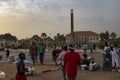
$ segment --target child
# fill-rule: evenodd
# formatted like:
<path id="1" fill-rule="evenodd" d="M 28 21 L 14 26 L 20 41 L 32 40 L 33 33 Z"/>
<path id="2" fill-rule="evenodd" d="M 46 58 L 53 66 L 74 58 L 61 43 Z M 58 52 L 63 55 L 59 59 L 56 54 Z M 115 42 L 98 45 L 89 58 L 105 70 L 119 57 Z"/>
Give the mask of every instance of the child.
<path id="1" fill-rule="evenodd" d="M 95 59 L 93 58 L 90 59 L 89 70 L 92 71 L 97 71 L 95 70 L 99 69 L 99 64 L 98 66 L 95 62 Z"/>
<path id="2" fill-rule="evenodd" d="M 116 44 L 114 44 L 114 46 L 111 52 L 112 58 L 112 71 L 116 71 L 115 70 L 117 67 L 118 72 L 120 72 L 119 64 L 118 60 L 119 60 L 118 52 L 119 53 L 118 49 Z M 115 66 L 116 64 L 116 67 Z"/>
<path id="3" fill-rule="evenodd" d="M 82 70 L 83 69 L 87 69 L 88 71 L 90 62 L 87 55 L 88 54 L 83 54 L 83 59 L 81 65 Z"/>
<path id="4" fill-rule="evenodd" d="M 25 67 L 25 63 L 24 62 L 25 58 L 25 54 L 24 53 L 20 53 L 19 55 L 19 59 L 20 59 L 17 64 L 17 73 L 15 78 L 17 79 L 15 80 L 27 80 L 25 73 L 26 72 L 29 70 L 26 68 Z"/>
<path id="5" fill-rule="evenodd" d="M 81 64 L 81 68 L 84 69 L 92 71 L 95 71 L 99 69 L 99 65 L 95 63 L 95 59 L 91 57 L 88 57 L 87 54 L 83 54 L 83 58 L 84 57 Z"/>

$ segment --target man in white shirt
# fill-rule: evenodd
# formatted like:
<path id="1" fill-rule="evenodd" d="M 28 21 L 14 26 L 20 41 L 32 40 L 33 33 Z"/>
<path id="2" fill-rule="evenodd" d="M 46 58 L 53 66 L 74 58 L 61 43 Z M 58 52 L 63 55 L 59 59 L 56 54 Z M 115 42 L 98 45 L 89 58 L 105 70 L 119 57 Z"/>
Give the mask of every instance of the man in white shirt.
<path id="1" fill-rule="evenodd" d="M 66 70 L 63 59 L 65 54 L 66 54 L 67 50 L 68 50 L 66 45 L 65 47 L 64 45 L 64 48 L 63 46 L 60 54 L 59 53 L 58 59 L 60 60 L 59 65 L 61 61 L 62 73 L 62 75 L 64 79 L 64 80 L 68 80 L 66 78 Z"/>

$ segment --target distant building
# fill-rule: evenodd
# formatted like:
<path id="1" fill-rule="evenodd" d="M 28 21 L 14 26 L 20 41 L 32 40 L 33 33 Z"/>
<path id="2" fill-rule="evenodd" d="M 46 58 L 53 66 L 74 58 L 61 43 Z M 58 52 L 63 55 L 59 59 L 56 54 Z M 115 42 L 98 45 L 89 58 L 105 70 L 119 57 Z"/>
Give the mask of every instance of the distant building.
<path id="1" fill-rule="evenodd" d="M 96 43 L 99 42 L 100 39 L 99 34 L 96 33 L 91 31 L 75 31 L 74 33 L 75 43 L 79 43 L 88 42 L 92 42 Z M 72 34 L 70 33 L 71 34 L 67 34 L 66 37 L 66 43 L 70 44 L 73 40 Z"/>

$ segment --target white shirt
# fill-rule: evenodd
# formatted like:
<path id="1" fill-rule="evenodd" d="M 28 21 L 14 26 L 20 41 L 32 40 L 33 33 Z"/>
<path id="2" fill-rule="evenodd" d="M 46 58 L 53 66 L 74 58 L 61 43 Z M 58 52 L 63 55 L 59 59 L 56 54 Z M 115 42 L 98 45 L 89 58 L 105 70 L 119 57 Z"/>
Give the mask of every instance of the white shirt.
<path id="1" fill-rule="evenodd" d="M 60 54 L 59 53 L 58 59 L 62 61 L 62 65 L 64 65 L 64 61 L 63 60 L 65 53 L 67 53 L 67 52 L 63 50 Z"/>
<path id="2" fill-rule="evenodd" d="M 87 44 L 84 44 L 83 47 L 85 49 L 87 49 Z"/>
<path id="3" fill-rule="evenodd" d="M 111 51 L 112 59 L 118 59 L 118 49 L 117 48 L 113 48 L 113 51 Z"/>

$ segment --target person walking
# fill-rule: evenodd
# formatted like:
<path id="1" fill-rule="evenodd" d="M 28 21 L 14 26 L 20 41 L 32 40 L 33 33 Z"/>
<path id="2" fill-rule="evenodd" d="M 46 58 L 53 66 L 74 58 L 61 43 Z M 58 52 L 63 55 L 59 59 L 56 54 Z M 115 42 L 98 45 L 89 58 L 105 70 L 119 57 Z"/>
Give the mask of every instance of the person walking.
<path id="1" fill-rule="evenodd" d="M 75 52 L 74 47 L 71 45 L 69 48 L 70 52 L 68 52 L 64 55 L 63 62 L 64 60 L 64 64 L 66 67 L 66 73 L 68 80 L 76 80 L 77 72 L 77 65 L 80 65 L 81 61 L 81 58 L 78 52 Z"/>
<path id="2" fill-rule="evenodd" d="M 45 50 L 45 46 L 42 42 L 40 45 L 39 43 L 39 55 L 40 63 L 43 64 L 44 56 Z"/>
<path id="3" fill-rule="evenodd" d="M 66 78 L 66 70 L 63 59 L 65 54 L 66 54 L 68 49 L 67 50 L 67 46 L 63 46 L 61 50 L 61 52 L 58 57 L 59 61 L 60 59 L 62 71 L 62 75 L 64 79 L 64 80 L 68 80 Z"/>

